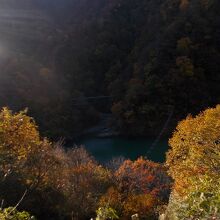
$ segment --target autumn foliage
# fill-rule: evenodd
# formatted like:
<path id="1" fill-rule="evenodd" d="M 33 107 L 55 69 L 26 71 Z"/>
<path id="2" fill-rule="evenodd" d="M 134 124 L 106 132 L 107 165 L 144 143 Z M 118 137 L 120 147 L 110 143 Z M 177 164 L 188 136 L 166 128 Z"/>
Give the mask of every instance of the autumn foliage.
<path id="1" fill-rule="evenodd" d="M 109 189 L 106 194 L 102 197 L 100 201 L 100 205 L 103 206 L 109 205 L 119 212 L 123 219 L 128 219 L 133 214 L 138 213 L 142 219 L 156 219 L 155 208 L 159 205 L 165 203 L 168 199 L 171 181 L 167 175 L 164 167 L 160 164 L 155 163 L 150 161 L 143 158 L 140 158 L 133 162 L 130 160 L 126 160 L 119 168 L 114 174 L 114 186 Z"/>
<path id="2" fill-rule="evenodd" d="M 169 142 L 171 148 L 167 154 L 166 166 L 148 160 L 142 157 L 134 161 L 128 160 L 114 160 L 109 168 L 98 164 L 92 156 L 82 147 L 74 147 L 70 149 L 64 149 L 61 143 L 52 143 L 47 138 L 42 138 L 33 119 L 27 115 L 25 110 L 15 114 L 5 107 L 0 113 L 0 172 L 1 176 L 0 189 L 0 196 L 4 201 L 3 207 L 13 207 L 25 192 L 24 199 L 18 208 L 29 212 L 40 219 L 85 219 L 95 216 L 97 211 L 98 216 L 112 215 L 116 218 L 128 220 L 132 215 L 138 213 L 140 219 L 157 219 L 159 207 L 167 204 L 170 194 L 172 183 L 167 171 L 174 180 L 173 191 L 168 205 L 180 219 L 192 219 L 196 217 L 206 219 L 220 215 L 216 210 L 220 210 L 219 189 L 220 176 L 219 175 L 220 159 L 219 155 L 220 149 L 220 106 L 207 110 L 194 117 L 190 116 L 180 122 Z"/>
<path id="3" fill-rule="evenodd" d="M 133 162 L 129 160 L 121 161 L 121 163 L 113 164 L 112 168 L 107 168 L 98 164 L 88 153 L 83 147 L 74 147 L 70 149 L 64 149 L 61 143 L 52 143 L 47 138 L 42 138 L 34 121 L 31 117 L 27 116 L 26 111 L 13 114 L 9 109 L 5 108 L 0 113 L 0 168 L 2 181 L 0 183 L 0 195 L 4 200 L 6 206 L 14 206 L 25 192 L 25 197 L 20 205 L 20 209 L 29 211 L 35 215 L 38 219 L 86 219 L 95 215 L 96 210 L 101 210 L 101 214 L 106 211 L 120 217 L 120 219 L 127 219 L 133 214 L 138 213 L 144 219 L 152 219 L 156 218 L 155 207 L 162 204 L 167 201 L 170 187 L 170 181 L 162 164 L 158 164 L 141 158 Z"/>
<path id="4" fill-rule="evenodd" d="M 76 148 L 66 151 L 62 148 L 60 144 L 53 144 L 46 139 L 41 137 L 37 127 L 33 119 L 26 115 L 26 111 L 13 114 L 9 109 L 5 108 L 0 112 L 0 170 L 1 174 L 0 191 L 0 196 L 4 199 L 5 205 L 12 206 L 20 199 L 24 192 L 28 192 L 20 207 L 29 210 L 41 219 L 51 219 L 71 216 L 77 219 L 92 215 L 95 211 L 97 207 L 97 201 L 101 194 L 109 187 L 110 177 L 110 173 L 96 162 L 83 148 Z"/>
<path id="5" fill-rule="evenodd" d="M 188 116 L 185 120 L 181 121 L 169 142 L 171 148 L 167 154 L 167 159 L 166 164 L 169 169 L 169 173 L 174 180 L 174 186 L 172 196 L 168 207 L 168 214 L 176 216 L 180 219 L 220 219 L 220 190 L 219 192 L 220 175 L 219 171 L 220 163 L 220 105 L 215 108 L 208 109 L 196 116 Z M 169 216 L 169 219 L 174 219 Z"/>
<path id="6" fill-rule="evenodd" d="M 195 117 L 189 116 L 184 120 L 180 122 L 177 128 L 169 142 L 171 148 L 167 154 L 167 165 L 169 168 L 169 172 L 175 181 L 175 189 L 179 192 L 183 193 L 189 190 L 193 180 L 202 177 L 207 174 L 213 177 L 218 173 L 217 171 L 220 166 L 220 160 L 219 156 L 220 148 L 220 106 L 218 105 L 217 107 L 212 109 L 208 109 Z"/>

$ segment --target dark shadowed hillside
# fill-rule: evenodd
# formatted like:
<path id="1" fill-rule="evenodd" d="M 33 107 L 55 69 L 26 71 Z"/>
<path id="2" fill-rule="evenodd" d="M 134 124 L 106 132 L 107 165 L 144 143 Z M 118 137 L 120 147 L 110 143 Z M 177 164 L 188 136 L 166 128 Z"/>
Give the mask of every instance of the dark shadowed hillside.
<path id="1" fill-rule="evenodd" d="M 84 220 L 88 219 L 105 220 L 109 219 L 132 220 L 202 220 L 211 219 L 220 220 L 220 59 L 220 0 L 0 0 L 0 201 L 0 220 Z"/>
<path id="2" fill-rule="evenodd" d="M 1 41 L 8 41 L 8 48 L 12 47 L 12 52 L 4 53 L 1 75 L 1 105 L 8 105 L 16 109 L 28 106 L 44 130 L 55 136 L 65 136 L 80 132 L 95 123 L 99 112 L 108 112 L 112 111 L 114 116 L 113 127 L 125 135 L 155 135 L 161 130 L 170 113 L 174 108 L 174 113 L 168 127 L 173 128 L 178 120 L 185 117 L 189 113 L 196 113 L 219 102 L 219 82 L 220 34 L 219 30 L 220 18 L 218 11 L 220 1 L 214 0 L 146 0 L 135 1 L 125 0 L 106 1 L 70 0 L 58 1 L 46 0 L 20 1 L 18 5 L 16 1 L 1 1 L 2 5 L 0 23 Z M 96 102 L 87 101 L 83 97 L 110 95 L 112 99 Z M 4 16 L 9 16 L 19 24 L 13 26 Z M 7 84 L 12 78 L 15 84 L 11 87 Z M 52 131 L 59 126 L 60 131 Z M 36 88 L 36 84 L 41 86 Z M 170 129 L 165 132 L 169 133 Z"/>

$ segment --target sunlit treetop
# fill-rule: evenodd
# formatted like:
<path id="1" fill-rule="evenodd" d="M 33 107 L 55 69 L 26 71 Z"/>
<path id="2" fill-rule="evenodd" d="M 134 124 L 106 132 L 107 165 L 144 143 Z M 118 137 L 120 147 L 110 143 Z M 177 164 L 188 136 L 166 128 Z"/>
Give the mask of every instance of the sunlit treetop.
<path id="1" fill-rule="evenodd" d="M 0 114 L 0 167 L 3 172 L 7 173 L 16 172 L 20 170 L 26 170 L 29 175 L 33 175 L 36 170 L 36 164 L 42 168 L 43 164 L 47 162 L 49 155 L 48 151 L 50 150 L 52 146 L 48 140 L 41 138 L 39 133 L 38 128 L 33 119 L 27 115 L 27 111 L 22 111 L 18 113 L 14 113 L 7 108 L 3 108 Z M 31 169 L 35 166 L 35 170 Z"/>
<path id="2" fill-rule="evenodd" d="M 193 181 L 197 178 L 203 177 L 208 175 L 210 177 L 217 180 L 219 178 L 220 156 L 220 104 L 215 108 L 208 109 L 201 113 L 195 117 L 189 116 L 184 120 L 179 123 L 174 133 L 172 138 L 168 141 L 171 148 L 167 154 L 167 159 L 166 163 L 169 168 L 169 172 L 175 181 L 175 189 L 182 193 L 186 191 L 190 190 Z"/>

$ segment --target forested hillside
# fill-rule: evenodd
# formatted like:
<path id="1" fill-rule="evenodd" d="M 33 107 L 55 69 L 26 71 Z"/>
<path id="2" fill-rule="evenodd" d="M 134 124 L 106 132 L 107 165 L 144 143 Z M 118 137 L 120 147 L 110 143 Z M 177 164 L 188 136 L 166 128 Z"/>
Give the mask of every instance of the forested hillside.
<path id="1" fill-rule="evenodd" d="M 1 66 L 0 83 L 1 107 L 6 105 L 17 110 L 28 106 L 31 113 L 42 127 L 42 131 L 52 136 L 69 136 L 79 133 L 96 122 L 99 112 L 112 112 L 114 117 L 113 127 L 122 134 L 140 136 L 157 134 L 170 113 L 174 108 L 174 113 L 167 134 L 174 128 L 178 120 L 182 119 L 189 113 L 197 113 L 209 106 L 213 106 L 220 101 L 220 67 L 219 63 L 220 55 L 220 16 L 218 12 L 220 5 L 219 0 L 141 0 L 137 1 L 127 0 L 66 0 L 60 1 L 44 0 L 23 1 L 1 0 L 1 5 L 0 26 L 1 39 L 0 46 Z M 109 101 L 97 102 L 86 101 L 83 97 L 98 96 L 112 96 Z M 12 25 L 12 19 L 16 20 L 16 24 Z"/>
<path id="2" fill-rule="evenodd" d="M 114 219 L 167 220 L 195 220 L 220 219 L 220 104 L 220 62 L 220 0 L 0 0 L 0 202 L 0 220 L 14 219 L 19 220 L 35 219 L 44 220 L 81 220 L 94 218 L 98 220 Z M 88 148 L 88 152 L 83 146 L 69 146 L 80 136 L 93 132 L 98 126 L 108 134 L 93 138 L 107 141 L 100 144 L 96 139 Z M 165 163 L 158 163 L 150 160 L 152 151 L 160 158 L 165 146 L 158 144 L 163 135 L 171 135 Z M 109 161 L 99 161 L 98 154 L 101 158 L 103 152 L 113 158 Z M 133 157 L 125 153 L 136 150 L 138 154 Z M 147 141 L 141 146 L 143 136 Z M 127 142 L 120 142 L 120 138 L 124 138 Z"/>
<path id="3" fill-rule="evenodd" d="M 180 121 L 169 141 L 170 148 L 167 155 L 165 164 L 159 164 L 142 157 L 133 161 L 120 158 L 114 158 L 105 165 L 100 164 L 82 147 L 74 147 L 66 150 L 60 143 L 52 143 L 47 138 L 40 136 L 39 132 L 33 118 L 28 117 L 25 111 L 15 113 L 4 107 L 0 112 L 0 197 L 2 201 L 0 212 L 0 220 L 7 220 L 11 219 L 20 220 L 36 219 L 30 215 L 34 215 L 38 220 L 85 220 L 96 216 L 96 220 L 118 219 L 123 220 L 157 220 L 160 215 L 160 220 L 195 220 L 220 219 L 220 176 L 219 172 L 220 160 L 220 104 L 214 108 L 208 109 L 194 117 L 189 115 L 185 120 Z"/>

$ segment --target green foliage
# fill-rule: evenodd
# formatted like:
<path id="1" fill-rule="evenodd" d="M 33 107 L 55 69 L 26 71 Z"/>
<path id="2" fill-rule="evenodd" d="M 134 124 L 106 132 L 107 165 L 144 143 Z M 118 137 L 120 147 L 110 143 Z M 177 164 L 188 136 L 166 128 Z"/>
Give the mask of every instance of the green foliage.
<path id="1" fill-rule="evenodd" d="M 202 220 L 214 218 L 220 218 L 220 184 L 219 186 L 220 179 L 214 180 L 209 177 L 205 177 L 200 179 L 199 180 L 191 193 L 185 197 L 180 206 L 179 209 L 176 210 L 178 215 L 180 219 L 190 219 L 197 218 Z"/>
<path id="2" fill-rule="evenodd" d="M 105 220 L 109 219 L 113 220 L 115 219 L 119 219 L 118 215 L 117 215 L 115 210 L 110 207 L 101 207 L 96 211 L 97 215 L 96 220 Z"/>
<path id="3" fill-rule="evenodd" d="M 3 220 L 36 220 L 34 216 L 32 216 L 27 212 L 23 211 L 21 212 L 17 211 L 14 207 L 8 207 L 10 208 L 6 208 L 0 211 L 0 219 Z"/>
<path id="4" fill-rule="evenodd" d="M 166 220 L 189 220 L 198 219 L 202 220 L 213 219 L 220 219 L 220 200 L 219 183 L 219 179 L 214 180 L 207 176 L 198 180 L 198 176 L 196 183 L 193 188 L 188 194 L 183 197 L 178 195 L 174 193 L 171 197 L 166 212 Z"/>

